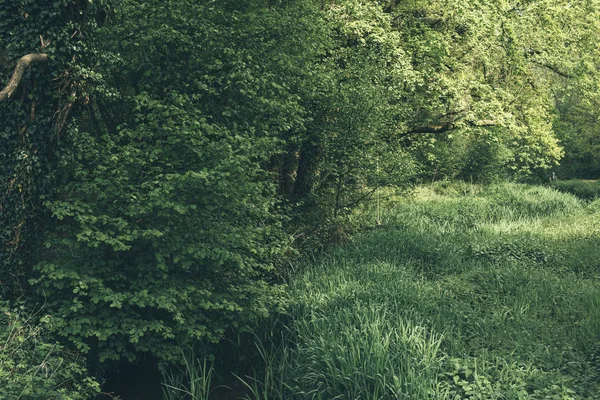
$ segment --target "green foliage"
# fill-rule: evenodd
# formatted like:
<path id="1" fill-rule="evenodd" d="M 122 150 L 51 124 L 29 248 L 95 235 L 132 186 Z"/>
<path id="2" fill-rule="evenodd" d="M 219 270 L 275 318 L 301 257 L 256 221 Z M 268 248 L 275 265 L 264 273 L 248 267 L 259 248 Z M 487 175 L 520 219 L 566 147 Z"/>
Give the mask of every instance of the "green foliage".
<path id="1" fill-rule="evenodd" d="M 482 399 L 542 399 L 547 400 L 552 399 L 561 400 L 577 398 L 577 393 L 569 387 L 569 380 L 559 374 L 546 373 L 529 365 L 516 362 L 510 363 L 503 359 L 492 358 L 484 354 L 476 358 L 458 359 L 454 358 L 448 359 L 446 366 L 447 370 L 444 374 L 448 380 L 441 385 L 447 389 L 445 396 L 450 399 L 467 399 L 471 400 Z"/>
<path id="2" fill-rule="evenodd" d="M 58 0 L 46 2 L 11 0 L 0 3 L 0 80 L 4 86 L 20 56 L 37 51 L 50 55 L 47 65 L 31 65 L 13 98 L 0 104 L 0 268 L 3 292 L 12 297 L 25 293 L 29 282 L 38 296 L 47 295 L 55 332 L 102 361 L 150 353 L 163 361 L 177 361 L 179 348 L 201 341 L 217 342 L 231 332 L 248 330 L 285 303 L 276 265 L 290 250 L 290 232 L 306 237 L 316 225 L 316 238 L 346 238 L 344 225 L 354 209 L 387 185 L 405 192 L 420 179 L 455 179 L 485 182 L 541 176 L 563 157 L 554 129 L 577 154 L 593 141 L 594 131 L 579 140 L 578 134 L 595 118 L 594 103 L 598 5 L 596 1 L 424 1 L 312 0 L 290 1 L 116 1 Z M 471 197 L 436 198 L 426 211 L 418 201 L 387 220 L 404 227 L 403 218 L 418 215 L 414 235 L 399 244 L 421 264 L 425 275 L 434 274 L 439 262 L 448 261 L 449 270 L 469 267 L 458 262 L 459 254 L 475 263 L 553 263 L 557 259 L 547 248 L 516 239 L 480 244 L 458 235 L 464 254 L 432 232 L 432 248 L 423 248 L 418 240 L 423 230 L 484 229 L 490 223 L 505 224 L 581 211 L 582 206 L 574 197 L 537 189 L 517 190 L 512 186 L 495 186 Z M 410 383 L 388 373 L 396 362 L 427 388 L 417 396 L 428 396 L 442 388 L 432 384 L 436 368 L 413 363 L 413 359 L 432 353 L 443 333 L 429 334 L 425 321 L 398 320 L 410 338 L 395 336 L 385 321 L 375 327 L 390 340 L 379 351 L 379 372 L 348 390 L 359 396 L 361 385 L 377 392 L 410 392 Z M 359 364 L 357 357 L 340 368 L 340 383 L 352 379 L 345 369 Z M 305 338 L 307 349 L 319 347 L 319 336 Z M 307 380 L 321 389 L 321 380 L 307 371 Z M 341 339 L 350 340 L 352 332 L 340 327 Z M 353 330 L 367 334 L 361 321 L 356 321 Z M 354 354 L 367 354 L 367 341 Z M 405 344 L 411 354 L 393 352 Z M 322 347 L 333 358 L 339 349 Z"/>
<path id="3" fill-rule="evenodd" d="M 52 296 L 48 303 L 57 314 L 55 326 L 59 333 L 75 341 L 82 350 L 89 350 L 90 340 L 97 345 L 101 358 L 114 358 L 131 350 L 148 351 L 167 359 L 175 355 L 174 346 L 200 339 L 219 340 L 229 327 L 243 327 L 268 313 L 270 308 L 276 306 L 278 289 L 268 287 L 262 278 L 272 267 L 271 261 L 284 244 L 277 219 L 270 211 L 274 204 L 263 196 L 269 187 L 257 182 L 259 172 L 247 151 L 253 149 L 248 139 L 231 135 L 175 107 L 151 102 L 141 109 L 147 113 L 136 130 L 121 130 L 118 147 L 110 137 L 95 139 L 81 135 L 85 142 L 78 146 L 83 152 L 78 159 L 69 159 L 69 166 L 79 179 L 61 188 L 59 199 L 46 203 L 59 223 L 48 233 L 46 261 L 37 266 L 41 277 L 34 283 Z M 93 162 L 96 166 L 92 171 L 86 166 Z"/>
<path id="4" fill-rule="evenodd" d="M 561 192 L 570 193 L 581 199 L 586 200 L 592 200 L 596 199 L 600 197 L 600 183 L 597 181 L 575 180 L 555 180 L 549 185 L 553 188 Z"/>
<path id="5" fill-rule="evenodd" d="M 586 2 L 574 6 L 568 1 L 535 1 L 524 3 L 512 1 L 462 1 L 452 0 L 433 2 L 417 1 L 391 2 L 389 9 L 403 38 L 403 47 L 411 59 L 417 83 L 413 93 L 405 99 L 405 107 L 413 111 L 403 122 L 408 128 L 410 144 L 425 169 L 424 174 L 428 179 L 453 178 L 459 176 L 465 179 L 488 181 L 498 177 L 526 178 L 531 174 L 538 175 L 556 165 L 563 155 L 552 124 L 556 115 L 556 88 L 565 87 L 564 93 L 570 93 L 568 88 L 578 79 L 584 93 L 594 94 L 590 81 L 596 76 L 591 60 L 596 54 L 598 3 Z M 579 130 L 587 129 L 582 119 L 573 124 Z M 595 109 L 589 102 L 581 104 L 591 111 Z M 425 128 L 437 128 L 437 132 L 426 134 Z"/>
<path id="6" fill-rule="evenodd" d="M 39 275 L 32 284 L 49 295 L 49 306 L 55 314 L 55 330 L 85 352 L 91 350 L 103 360 L 149 352 L 166 362 L 177 359 L 179 347 L 201 340 L 217 342 L 230 330 L 245 330 L 280 306 L 280 288 L 269 284 L 275 259 L 287 249 L 287 240 L 282 231 L 273 181 L 262 166 L 276 149 L 278 131 L 283 129 L 277 115 L 294 117 L 294 101 L 284 96 L 287 88 L 277 84 L 278 74 L 253 60 L 275 55 L 275 44 L 255 33 L 271 26 L 277 36 L 277 20 L 263 5 L 162 4 L 124 2 L 115 17 L 120 25 L 116 32 L 105 30 L 106 46 L 119 44 L 117 38 L 129 34 L 128 49 L 121 60 L 107 60 L 107 74 L 117 81 L 130 80 L 138 93 L 116 87 L 97 101 L 98 112 L 110 115 L 89 132 L 72 124 L 68 138 L 71 151 L 63 153 L 60 162 L 64 181 L 44 205 L 53 213 L 53 226 L 46 228 L 44 259 L 36 266 Z M 149 12 L 155 5 L 171 16 L 166 26 L 163 15 Z M 175 53 L 188 54 L 184 57 L 168 58 Z M 192 16 L 198 29 L 188 26 Z M 293 18 L 293 6 L 285 16 Z M 118 113 L 127 108 L 122 121 Z M 128 66 L 116 69 L 115 62 Z M 146 70 L 140 75 L 134 75 L 137 69 Z M 240 25 L 239 18 L 249 21 Z"/>
<path id="7" fill-rule="evenodd" d="M 283 377 L 287 367 L 286 363 L 287 359 L 285 355 L 281 358 L 281 351 L 285 351 L 285 334 L 281 331 L 281 336 L 274 340 L 273 336 L 276 335 L 277 330 L 285 328 L 281 320 L 277 318 L 269 320 L 273 324 L 257 328 L 257 331 L 252 332 L 254 345 L 258 356 L 257 362 L 253 366 L 253 375 L 247 375 L 242 377 L 235 375 L 249 393 L 246 396 L 244 400 L 264 400 L 282 398 L 285 394 L 287 389 Z M 257 364 L 264 369 L 256 369 Z"/>
<path id="8" fill-rule="evenodd" d="M 595 179 L 600 176 L 599 143 L 599 137 L 597 128 L 599 83 L 597 65 L 600 54 L 597 47 L 599 22 L 597 11 L 592 8 L 596 2 L 589 2 L 587 6 L 588 15 L 582 17 L 580 23 L 585 26 L 589 33 L 576 39 L 586 50 L 577 58 L 578 64 L 575 73 L 567 80 L 558 81 L 555 92 L 556 104 L 556 116 L 553 124 L 562 145 L 565 149 L 565 157 L 557 171 L 561 178 Z"/>
<path id="9" fill-rule="evenodd" d="M 97 382 L 87 375 L 84 359 L 77 353 L 68 350 L 49 339 L 48 332 L 52 322 L 52 317 L 48 315 L 41 316 L 37 315 L 27 316 L 22 309 L 13 309 L 2 301 L 0 308 L 0 399 L 10 400 L 14 399 L 33 400 L 43 399 L 70 400 L 85 400 L 99 393 L 99 386 Z"/>
<path id="10" fill-rule="evenodd" d="M 383 13 L 379 4 L 360 0 L 349 0 L 326 6 L 320 20 L 325 27 L 324 40 L 317 58 L 307 66 L 313 71 L 305 79 L 306 85 L 300 91 L 302 102 L 308 113 L 304 131 L 300 132 L 289 145 L 299 154 L 294 191 L 290 197 L 301 207 L 298 213 L 303 223 L 334 221 L 338 216 L 345 215 L 362 200 L 370 198 L 376 188 L 385 185 L 405 188 L 413 183 L 416 172 L 416 164 L 396 136 L 406 108 L 398 99 L 410 92 L 414 84 L 414 72 L 409 62 L 409 57 L 402 48 L 401 35 L 393 28 L 391 15 Z"/>
<path id="11" fill-rule="evenodd" d="M 464 183 L 455 183 L 439 182 L 419 189 L 418 194 L 436 201 L 434 201 L 424 207 L 422 203 L 416 202 L 410 215 L 442 226 L 448 223 L 455 225 L 473 228 L 482 223 L 499 223 L 505 220 L 548 217 L 556 217 L 582 210 L 582 205 L 578 199 L 569 194 L 560 193 L 537 186 L 523 186 L 516 184 L 499 184 L 480 187 Z M 393 214 L 387 217 L 390 221 L 399 222 Z"/>
<path id="12" fill-rule="evenodd" d="M 83 68 L 94 56 L 87 52 L 87 45 L 93 41 L 93 33 L 98 14 L 104 12 L 108 2 L 104 0 L 91 2 L 85 1 L 60 0 L 43 2 L 7 0 L 0 3 L 0 88 L 4 87 L 14 70 L 17 60 L 30 53 L 42 52 L 49 55 L 49 62 L 44 65 L 33 65 L 26 71 L 18 89 L 9 100 L 0 103 L 0 118 L 3 122 L 0 128 L 0 236 L 0 275 L 2 291 L 11 296 L 20 295 L 26 288 L 26 281 L 39 254 L 40 246 L 40 233 L 47 221 L 47 214 L 41 207 L 41 197 L 51 192 L 56 180 L 56 152 L 61 150 L 61 135 L 69 121 L 75 99 L 86 86 L 76 70 Z"/>

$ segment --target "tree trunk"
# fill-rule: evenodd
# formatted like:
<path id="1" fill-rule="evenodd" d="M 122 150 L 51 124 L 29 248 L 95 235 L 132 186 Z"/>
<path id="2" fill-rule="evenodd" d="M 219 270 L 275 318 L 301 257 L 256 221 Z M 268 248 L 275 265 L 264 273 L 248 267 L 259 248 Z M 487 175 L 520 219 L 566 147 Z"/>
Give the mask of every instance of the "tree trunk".
<path id="1" fill-rule="evenodd" d="M 280 170 L 279 185 L 281 194 L 288 200 L 292 200 L 294 193 L 294 188 L 297 176 L 299 152 L 296 146 L 290 146 L 283 158 Z"/>
<path id="2" fill-rule="evenodd" d="M 298 202 L 308 197 L 312 191 L 314 184 L 316 172 L 316 168 L 319 157 L 319 146 L 315 143 L 308 141 L 302 145 L 299 156 L 297 172 L 293 194 L 294 201 Z"/>

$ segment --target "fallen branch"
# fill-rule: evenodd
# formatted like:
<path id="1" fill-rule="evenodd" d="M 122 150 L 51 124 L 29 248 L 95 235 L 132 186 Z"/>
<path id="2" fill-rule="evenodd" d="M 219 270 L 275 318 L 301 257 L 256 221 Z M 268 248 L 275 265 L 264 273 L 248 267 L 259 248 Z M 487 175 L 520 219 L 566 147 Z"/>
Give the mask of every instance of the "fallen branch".
<path id="1" fill-rule="evenodd" d="M 16 66 L 12 76 L 9 82 L 5 88 L 0 91 L 0 102 L 4 101 L 11 97 L 19 85 L 22 79 L 24 73 L 27 68 L 33 63 L 40 63 L 48 61 L 48 55 L 43 53 L 31 53 L 20 58 Z"/>

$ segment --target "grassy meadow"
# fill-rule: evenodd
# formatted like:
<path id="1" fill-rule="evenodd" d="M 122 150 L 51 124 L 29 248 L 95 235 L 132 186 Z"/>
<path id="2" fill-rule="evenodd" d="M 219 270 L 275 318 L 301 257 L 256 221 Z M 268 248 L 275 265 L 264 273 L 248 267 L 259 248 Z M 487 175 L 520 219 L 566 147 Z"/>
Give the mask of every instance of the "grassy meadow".
<path id="1" fill-rule="evenodd" d="M 600 201 L 586 202 L 568 194 L 546 188 L 512 184 L 484 187 L 464 184 L 436 185 L 420 188 L 410 198 L 389 197 L 380 205 L 381 225 L 375 224 L 354 237 L 350 242 L 323 255 L 308 265 L 299 266 L 289 282 L 290 312 L 257 335 L 257 344 L 265 364 L 253 377 L 243 377 L 254 399 L 412 399 L 600 399 Z M 365 221 L 376 221 L 378 212 L 375 205 L 363 209 L 353 217 Z"/>

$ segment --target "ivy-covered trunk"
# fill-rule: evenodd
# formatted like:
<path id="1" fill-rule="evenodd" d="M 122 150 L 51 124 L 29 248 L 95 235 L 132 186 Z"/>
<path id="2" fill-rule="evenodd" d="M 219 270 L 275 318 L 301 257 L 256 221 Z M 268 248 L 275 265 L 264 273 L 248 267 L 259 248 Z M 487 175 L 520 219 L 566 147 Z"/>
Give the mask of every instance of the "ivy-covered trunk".
<path id="1" fill-rule="evenodd" d="M 7 0 L 0 3 L 0 122 L 0 242 L 0 293 L 13 299 L 28 290 L 27 279 L 31 278 L 31 270 L 40 257 L 41 235 L 49 222 L 49 213 L 42 205 L 45 196 L 51 195 L 56 181 L 57 161 L 68 140 L 70 119 L 74 114 L 77 98 L 81 96 L 84 85 L 82 79 L 75 71 L 88 58 L 87 47 L 91 40 L 97 14 L 105 6 L 104 2 L 65 1 L 29 2 Z"/>

